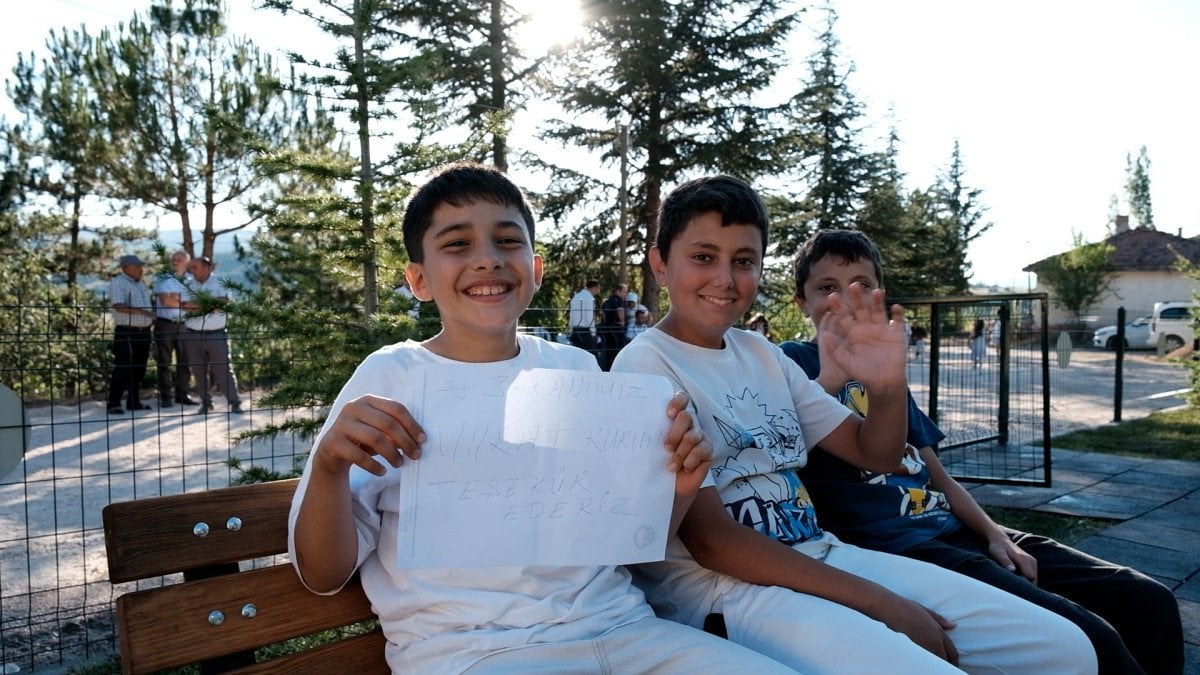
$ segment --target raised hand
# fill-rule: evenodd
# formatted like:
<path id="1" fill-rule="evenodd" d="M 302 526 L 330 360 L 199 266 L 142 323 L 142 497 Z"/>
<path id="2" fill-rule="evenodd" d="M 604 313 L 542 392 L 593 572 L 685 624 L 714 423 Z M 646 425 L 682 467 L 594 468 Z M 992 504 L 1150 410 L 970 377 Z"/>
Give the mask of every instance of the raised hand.
<path id="1" fill-rule="evenodd" d="M 886 387 L 907 386 L 906 372 L 907 344 L 901 305 L 893 305 L 889 311 L 884 305 L 884 291 L 878 288 L 866 294 L 858 285 L 849 285 L 844 293 L 832 293 L 828 299 L 828 307 L 821 321 L 817 340 L 822 368 L 822 380 L 844 375 L 842 382 L 851 379 L 859 381 L 870 390 Z"/>

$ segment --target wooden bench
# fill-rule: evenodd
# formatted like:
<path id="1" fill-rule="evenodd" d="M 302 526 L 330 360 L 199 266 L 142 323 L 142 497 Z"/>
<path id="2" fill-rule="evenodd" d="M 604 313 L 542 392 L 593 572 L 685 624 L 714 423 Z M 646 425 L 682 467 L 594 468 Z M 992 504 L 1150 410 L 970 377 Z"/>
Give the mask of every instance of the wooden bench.
<path id="1" fill-rule="evenodd" d="M 183 581 L 121 595 L 116 602 L 116 623 L 123 673 L 144 673 L 199 662 L 202 672 L 321 672 L 386 673 L 385 641 L 379 629 L 255 663 L 254 649 L 375 618 L 356 576 L 338 595 L 317 596 L 303 587 L 289 562 L 240 571 L 252 561 L 286 552 L 288 514 L 297 479 L 109 504 L 102 510 L 110 581 L 115 584 L 182 573 Z"/>

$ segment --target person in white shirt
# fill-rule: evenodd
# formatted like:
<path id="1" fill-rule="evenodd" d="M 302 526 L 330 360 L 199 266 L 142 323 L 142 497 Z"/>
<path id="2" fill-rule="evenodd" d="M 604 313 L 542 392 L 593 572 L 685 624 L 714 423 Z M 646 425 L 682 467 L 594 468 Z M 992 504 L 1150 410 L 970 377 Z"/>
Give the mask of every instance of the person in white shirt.
<path id="1" fill-rule="evenodd" d="M 597 361 L 582 350 L 518 333 L 517 324 L 542 280 L 542 260 L 533 252 L 534 220 L 526 198 L 504 174 L 489 167 L 463 163 L 443 170 L 415 192 L 405 211 L 403 233 L 410 261 L 406 274 L 418 299 L 437 303 L 443 331 L 423 342 L 409 341 L 384 347 L 366 358 L 340 392 L 314 445 L 293 500 L 289 521 L 289 553 L 302 583 L 313 592 L 329 595 L 338 592 L 357 571 L 387 641 L 386 658 L 393 673 L 596 673 L 791 672 L 770 659 L 715 636 L 655 617 L 624 567 L 605 564 L 566 566 L 489 566 L 401 569 L 396 547 L 419 544 L 399 539 L 400 523 L 414 512 L 398 470 L 402 462 L 424 462 L 421 445 L 428 440 L 419 418 L 420 391 L 413 386 L 414 370 L 437 364 L 506 364 L 519 368 L 550 368 L 599 372 Z M 708 473 L 709 443 L 698 433 L 681 394 L 666 409 L 672 423 L 664 440 L 664 471 L 674 471 L 673 515 L 680 517 Z M 478 523 L 447 523 L 455 536 L 469 537 Z M 471 410 L 461 410 L 463 429 L 482 431 Z M 419 545 L 437 546 L 435 539 Z"/>
<path id="2" fill-rule="evenodd" d="M 600 291 L 600 282 L 595 279 L 591 279 L 586 282 L 585 287 L 578 292 L 571 298 L 568 308 L 568 320 L 570 327 L 570 343 L 598 357 L 599 350 L 596 341 L 596 320 L 595 303 Z"/>
<path id="3" fill-rule="evenodd" d="M 156 298 L 154 332 L 155 350 L 160 407 L 171 407 L 174 403 L 193 405 L 197 403 L 189 395 L 188 389 L 191 377 L 181 336 L 186 313 L 181 306 L 182 297 L 192 280 L 187 270 L 191 257 L 187 251 L 179 250 L 171 255 L 172 272 L 165 273 L 156 280 L 155 289 Z M 172 370 L 172 360 L 175 366 Z"/>
<path id="4" fill-rule="evenodd" d="M 243 413 L 236 379 L 230 358 L 226 308 L 232 299 L 232 294 L 220 279 L 212 275 L 214 264 L 208 256 L 200 256 L 191 261 L 189 266 L 194 282 L 184 295 L 181 305 L 190 316 L 184 321 L 187 359 L 203 401 L 197 414 L 208 414 L 213 408 L 210 381 L 219 383 L 230 406 L 230 412 L 237 414 Z"/>

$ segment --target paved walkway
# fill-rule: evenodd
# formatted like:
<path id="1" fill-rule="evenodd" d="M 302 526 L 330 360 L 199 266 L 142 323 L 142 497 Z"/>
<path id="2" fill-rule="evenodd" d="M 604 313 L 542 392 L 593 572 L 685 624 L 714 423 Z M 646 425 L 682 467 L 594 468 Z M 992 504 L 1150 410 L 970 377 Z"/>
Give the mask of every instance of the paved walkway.
<path id="1" fill-rule="evenodd" d="M 1076 544 L 1077 548 L 1100 557 L 1136 568 L 1172 588 L 1179 601 L 1186 643 L 1186 674 L 1200 675 L 1200 462 L 1148 459 L 1057 449 L 1052 450 L 1052 488 L 985 485 L 967 486 L 980 504 L 1039 510 L 1064 514 L 1114 519 L 1122 521 Z"/>

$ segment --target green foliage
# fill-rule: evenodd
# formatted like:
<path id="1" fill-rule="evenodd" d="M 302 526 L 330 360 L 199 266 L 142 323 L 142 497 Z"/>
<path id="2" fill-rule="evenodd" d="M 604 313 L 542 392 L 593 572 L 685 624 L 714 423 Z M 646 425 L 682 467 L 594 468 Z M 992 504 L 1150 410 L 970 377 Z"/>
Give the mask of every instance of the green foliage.
<path id="1" fill-rule="evenodd" d="M 105 369 L 110 360 L 111 329 L 106 324 L 107 310 L 93 294 L 81 289 L 65 292 L 53 281 L 60 270 L 49 251 L 55 242 L 58 220 L 51 217 L 0 213 L 0 283 L 0 324 L 7 335 L 0 342 L 0 382 L 11 388 L 26 402 L 41 402 L 94 394 L 105 389 Z"/>
<path id="2" fill-rule="evenodd" d="M 562 104 L 565 116 L 545 129 L 542 138 L 584 151 L 592 165 L 617 165 L 622 153 L 616 142 L 623 128 L 628 128 L 628 163 L 632 168 L 628 202 L 630 227 L 625 254 L 631 261 L 642 257 L 641 291 L 644 304 L 657 313 L 660 289 L 643 256 L 655 238 L 655 221 L 665 188 L 704 171 L 725 171 L 753 180 L 786 166 L 794 137 L 785 113 L 789 102 L 770 103 L 770 90 L 786 60 L 786 39 L 797 20 L 781 0 L 705 0 L 687 3 L 665 3 L 658 0 L 615 0 L 592 5 L 586 36 L 556 59 L 544 79 L 550 95 Z M 523 160 L 550 172 L 550 192 L 541 203 L 545 216 L 558 223 L 576 214 L 587 214 L 582 224 L 567 236 L 560 249 L 573 251 L 576 257 L 552 260 L 577 288 L 592 269 L 616 269 L 622 256 L 618 248 L 618 184 L 601 174 L 566 166 L 554 166 L 528 155 Z"/>
<path id="3" fill-rule="evenodd" d="M 1040 280 L 1054 291 L 1053 302 L 1071 312 L 1078 321 L 1088 309 L 1094 305 L 1108 288 L 1114 275 L 1110 262 L 1114 249 L 1106 242 L 1086 243 L 1080 233 L 1074 233 L 1075 247 L 1069 251 L 1046 260 L 1035 270 Z"/>
<path id="4" fill-rule="evenodd" d="M 1117 424 L 1076 431 L 1051 439 L 1054 447 L 1159 459 L 1176 459 L 1200 462 L 1200 408 L 1193 406 L 1182 410 L 1160 411 L 1146 417 Z"/>
<path id="5" fill-rule="evenodd" d="M 1033 533 L 1054 539 L 1066 545 L 1074 545 L 1091 535 L 1095 534 L 1119 522 L 1106 519 L 1064 515 L 1040 511 L 992 506 L 982 507 L 994 521 L 1008 527 L 1024 532 Z"/>
<path id="6" fill-rule="evenodd" d="M 940 281 L 945 293 L 958 294 L 964 293 L 969 289 L 970 265 L 967 259 L 968 245 L 992 227 L 992 223 L 984 221 L 986 210 L 980 199 L 983 190 L 967 187 L 965 180 L 965 169 L 959 144 L 956 139 L 949 164 L 941 173 L 930 191 L 935 200 L 936 224 L 942 231 L 942 246 L 938 248 L 940 269 L 944 270 Z"/>
<path id="7" fill-rule="evenodd" d="M 1136 159 L 1127 153 L 1126 164 L 1126 179 L 1125 188 L 1131 214 L 1139 226 L 1154 229 L 1152 203 L 1150 191 L 1150 161 L 1146 147 L 1142 146 Z"/>
<path id="8" fill-rule="evenodd" d="M 808 77 L 804 87 L 795 98 L 794 126 L 800 141 L 796 146 L 802 182 L 808 190 L 800 205 L 799 219 L 804 228 L 786 224 L 778 238 L 780 253 L 790 255 L 796 251 L 812 229 L 851 229 L 855 227 L 874 173 L 878 170 L 874 157 L 866 151 L 860 139 L 863 107 L 848 86 L 848 78 L 854 67 L 842 63 L 839 40 L 834 31 L 837 15 L 830 5 L 823 8 L 826 16 L 825 26 L 818 38 L 818 50 L 808 58 Z"/>

